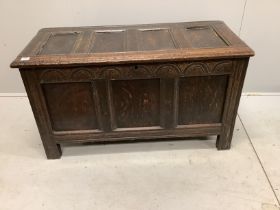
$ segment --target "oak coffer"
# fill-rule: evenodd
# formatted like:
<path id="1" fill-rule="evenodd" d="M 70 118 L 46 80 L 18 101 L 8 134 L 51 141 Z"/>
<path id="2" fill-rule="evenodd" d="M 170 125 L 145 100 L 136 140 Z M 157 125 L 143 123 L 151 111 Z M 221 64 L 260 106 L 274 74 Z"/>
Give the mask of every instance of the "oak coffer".
<path id="1" fill-rule="evenodd" d="M 51 159 L 60 158 L 61 154 L 60 145 L 64 143 L 105 142 L 139 140 L 217 135 L 216 148 L 221 149 L 229 149 L 231 142 L 239 101 L 249 59 L 255 53 L 242 41 L 221 21 L 207 21 L 205 22 L 194 22 L 121 26 L 71 27 L 42 29 L 38 33 L 11 65 L 12 68 L 19 68 L 39 130 L 47 157 Z"/>

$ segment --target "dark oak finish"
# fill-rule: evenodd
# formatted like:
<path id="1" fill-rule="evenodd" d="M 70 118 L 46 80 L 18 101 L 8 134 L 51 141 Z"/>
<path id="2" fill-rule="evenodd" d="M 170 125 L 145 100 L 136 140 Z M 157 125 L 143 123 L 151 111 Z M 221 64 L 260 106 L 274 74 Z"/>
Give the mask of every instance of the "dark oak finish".
<path id="1" fill-rule="evenodd" d="M 249 58 L 255 53 L 243 42 L 221 21 L 121 26 L 107 26 L 64 28 L 52 28 L 42 29 L 10 66 L 14 68 L 19 68 L 41 136 L 48 159 L 60 158 L 61 154 L 60 144 L 70 142 L 80 143 L 85 142 L 104 142 L 141 139 L 145 140 L 161 138 L 188 137 L 214 135 L 218 136 L 216 145 L 218 149 L 229 149 L 231 142 L 235 120 Z"/>
<path id="2" fill-rule="evenodd" d="M 98 128 L 93 96 L 91 92 L 92 87 L 91 83 L 87 82 L 83 83 L 73 83 L 55 83 L 43 84 L 42 86 L 52 125 L 52 129 L 55 131 L 73 130 L 77 130 L 86 129 L 84 130 L 96 129 Z"/>
<path id="3" fill-rule="evenodd" d="M 179 94 L 179 112 L 180 114 L 178 122 L 180 125 L 191 124 L 204 124 L 217 123 L 221 122 L 223 109 L 226 93 L 227 86 L 228 76 L 224 75 L 217 75 L 215 76 L 187 77 L 180 79 Z"/>
<path id="4" fill-rule="evenodd" d="M 135 80 L 116 80 L 112 81 L 112 88 L 113 102 L 114 112 L 116 119 L 116 127 L 119 128 L 142 127 L 159 126 L 160 111 L 160 96 L 159 92 L 160 88 L 160 79 L 139 79 Z"/>

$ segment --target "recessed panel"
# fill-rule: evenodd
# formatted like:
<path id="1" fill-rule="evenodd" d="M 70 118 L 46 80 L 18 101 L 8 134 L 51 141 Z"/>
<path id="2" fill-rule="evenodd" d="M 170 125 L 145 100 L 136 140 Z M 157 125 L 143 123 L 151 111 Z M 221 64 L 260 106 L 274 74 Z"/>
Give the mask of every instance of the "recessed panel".
<path id="1" fill-rule="evenodd" d="M 69 33 L 53 34 L 49 37 L 49 38 L 46 43 L 43 47 L 39 54 L 43 55 L 44 54 L 66 54 L 71 52 L 75 44 L 77 37 L 79 33 L 73 32 Z"/>
<path id="2" fill-rule="evenodd" d="M 126 31 L 122 30 L 106 30 L 102 31 L 97 31 L 95 32 L 95 36 L 93 46 L 91 50 L 91 52 L 95 53 L 110 52 L 120 52 L 125 51 L 125 35 Z"/>
<path id="3" fill-rule="evenodd" d="M 139 79 L 137 80 L 122 80 L 112 81 L 113 103 L 117 127 L 121 128 L 138 127 L 142 127 L 159 126 L 159 110 L 160 112 L 159 98 L 160 92 L 159 94 L 160 79 Z"/>
<path id="4" fill-rule="evenodd" d="M 52 83 L 48 84 L 43 84 L 43 89 L 48 110 L 52 124 L 53 130 L 58 131 L 81 130 L 86 130 L 97 129 L 96 113 L 90 83 Z"/>
<path id="5" fill-rule="evenodd" d="M 185 37 L 188 41 L 189 45 L 194 48 L 209 48 L 224 47 L 228 46 L 224 40 L 216 33 L 216 31 L 209 26 L 199 26 L 195 27 L 189 27 L 185 28 Z"/>
<path id="6" fill-rule="evenodd" d="M 220 123 L 222 119 L 222 114 L 226 93 L 228 81 L 228 76 L 223 75 L 221 76 L 210 76 L 194 77 L 190 77 L 180 78 L 179 83 L 179 110 L 178 117 L 180 125 L 195 124 Z"/>
<path id="7" fill-rule="evenodd" d="M 169 31 L 169 29 L 160 29 L 154 28 L 156 29 L 140 29 L 138 35 L 139 33 L 139 41 L 138 46 L 139 50 L 143 51 L 152 50 L 153 50 L 174 49 L 175 47 L 172 37 Z"/>

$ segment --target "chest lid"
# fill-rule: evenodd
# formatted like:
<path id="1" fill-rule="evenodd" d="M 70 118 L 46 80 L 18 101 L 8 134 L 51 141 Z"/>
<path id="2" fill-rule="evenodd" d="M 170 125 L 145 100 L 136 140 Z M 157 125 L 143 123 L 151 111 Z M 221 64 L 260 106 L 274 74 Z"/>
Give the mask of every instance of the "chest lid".
<path id="1" fill-rule="evenodd" d="M 254 52 L 241 40 L 221 21 L 204 21 L 202 22 L 170 23 L 160 24 L 117 26 L 75 27 L 53 28 L 41 29 L 26 47 L 12 63 L 10 67 L 17 68 L 26 68 L 40 66 L 63 66 L 86 65 L 110 64 L 129 63 L 171 61 L 190 60 L 233 57 L 246 57 L 253 56 Z"/>

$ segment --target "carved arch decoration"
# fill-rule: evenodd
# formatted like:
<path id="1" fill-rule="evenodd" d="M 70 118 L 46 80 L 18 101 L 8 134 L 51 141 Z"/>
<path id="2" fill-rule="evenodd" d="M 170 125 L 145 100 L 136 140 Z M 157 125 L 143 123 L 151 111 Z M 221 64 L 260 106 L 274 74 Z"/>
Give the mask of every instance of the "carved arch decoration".
<path id="1" fill-rule="evenodd" d="M 70 78 L 76 80 L 88 80 L 93 78 L 96 76 L 93 76 L 90 70 L 86 68 L 78 68 L 74 70 L 71 74 Z"/>
<path id="2" fill-rule="evenodd" d="M 60 70 L 52 69 L 51 70 L 47 70 L 43 71 L 41 75 L 40 74 L 40 79 L 42 82 L 53 81 L 59 81 L 64 79 L 65 77 L 64 73 Z"/>
<path id="3" fill-rule="evenodd" d="M 117 79 L 121 77 L 121 73 L 120 69 L 119 69 L 115 67 L 104 67 L 106 68 L 101 68 L 100 70 L 99 77 L 103 79 Z"/>
<path id="4" fill-rule="evenodd" d="M 180 75 L 180 71 L 178 67 L 176 65 L 170 64 L 164 64 L 166 65 L 162 65 L 157 68 L 155 74 L 158 76 L 163 77 L 161 76 L 166 77 L 172 77 L 170 78 L 178 77 Z"/>
<path id="5" fill-rule="evenodd" d="M 232 62 L 230 61 L 222 61 L 224 62 L 220 62 L 216 64 L 213 68 L 213 72 L 218 73 L 230 73 L 232 70 Z"/>
<path id="6" fill-rule="evenodd" d="M 191 75 L 206 74 L 210 73 L 209 66 L 208 68 L 207 64 L 199 62 L 194 62 L 196 63 L 192 63 L 185 68 L 184 73 L 186 75 Z"/>
<path id="7" fill-rule="evenodd" d="M 135 65 L 133 66 L 132 66 L 128 69 L 127 74 L 128 77 L 131 78 L 135 77 L 140 78 L 146 78 L 153 77 L 153 70 L 149 67 L 141 65 Z"/>

